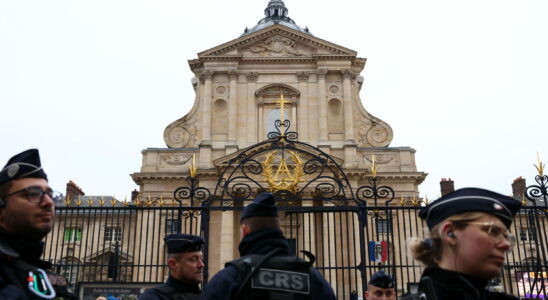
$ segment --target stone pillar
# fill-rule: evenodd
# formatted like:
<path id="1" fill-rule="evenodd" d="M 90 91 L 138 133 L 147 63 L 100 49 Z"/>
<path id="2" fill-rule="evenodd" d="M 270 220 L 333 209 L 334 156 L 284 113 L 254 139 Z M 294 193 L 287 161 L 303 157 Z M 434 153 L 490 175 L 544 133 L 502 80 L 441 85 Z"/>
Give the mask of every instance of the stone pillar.
<path id="1" fill-rule="evenodd" d="M 202 143 L 206 143 L 209 144 L 211 140 L 211 112 L 212 84 L 213 72 L 207 71 L 199 78 L 204 84 L 204 98 L 202 102 L 203 106 L 202 111 L 203 115 L 202 132 Z"/>
<path id="2" fill-rule="evenodd" d="M 203 115 L 202 130 L 202 142 L 200 143 L 199 166 L 201 168 L 210 168 L 211 164 L 211 121 L 212 111 L 211 107 L 212 95 L 212 85 L 213 71 L 206 71 L 200 78 L 204 84 L 204 98 L 202 102 L 203 106 L 202 111 Z"/>
<path id="3" fill-rule="evenodd" d="M 327 69 L 318 69 L 318 79 L 319 91 L 318 95 L 319 107 L 320 116 L 319 117 L 320 139 L 320 144 L 327 142 L 328 138 L 328 134 L 327 125 L 328 121 L 327 116 L 327 110 L 326 87 L 326 79 Z"/>
<path id="4" fill-rule="evenodd" d="M 247 113 L 246 118 L 247 122 L 246 126 L 247 138 L 247 146 L 257 143 L 258 139 L 258 135 L 257 130 L 258 126 L 257 121 L 258 112 L 257 107 L 255 96 L 256 85 L 258 74 L 253 72 L 247 74 L 247 87 L 248 93 L 247 102 Z"/>
<path id="5" fill-rule="evenodd" d="M 230 89 L 228 105 L 228 145 L 232 146 L 236 146 L 237 128 L 237 113 L 238 105 L 237 107 L 238 97 L 238 93 L 237 89 L 238 89 L 237 83 L 238 79 L 238 72 L 234 71 L 229 72 L 230 84 Z"/>
<path id="6" fill-rule="evenodd" d="M 351 81 L 353 74 L 350 69 L 342 70 L 343 76 L 343 81 L 344 103 L 344 108 L 345 130 L 345 143 L 354 143 L 354 132 L 353 119 L 352 112 L 353 114 L 352 100 L 352 96 Z"/>
<path id="7" fill-rule="evenodd" d="M 220 255 L 220 263 L 223 264 L 234 259 L 233 253 L 234 245 L 234 211 L 226 211 L 222 213 L 221 222 L 222 223 L 221 228 L 221 236 L 220 242 L 218 245 L 221 250 Z"/>
<path id="8" fill-rule="evenodd" d="M 297 75 L 299 83 L 300 97 L 298 105 L 298 109 L 299 121 L 297 130 L 299 135 L 299 140 L 303 142 L 309 142 L 309 121 L 308 114 L 309 110 L 308 103 L 308 86 L 309 72 L 299 72 Z M 293 122 L 297 121 L 294 118 Z"/>

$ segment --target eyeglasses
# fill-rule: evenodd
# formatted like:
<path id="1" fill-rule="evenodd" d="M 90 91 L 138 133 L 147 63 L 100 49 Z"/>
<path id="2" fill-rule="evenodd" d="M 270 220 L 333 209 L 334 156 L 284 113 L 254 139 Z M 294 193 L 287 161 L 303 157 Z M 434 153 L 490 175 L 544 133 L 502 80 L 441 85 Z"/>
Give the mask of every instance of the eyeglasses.
<path id="1" fill-rule="evenodd" d="M 37 186 L 31 186 L 20 190 L 13 192 L 9 194 L 4 197 L 5 199 L 13 195 L 20 193 L 26 193 L 26 198 L 30 203 L 34 204 L 38 204 L 42 202 L 44 198 L 44 195 L 47 195 L 55 202 L 59 201 L 63 196 L 60 192 L 56 192 L 49 188 L 45 192 L 41 187 Z"/>
<path id="2" fill-rule="evenodd" d="M 510 233 L 508 229 L 497 225 L 493 222 L 462 222 L 465 224 L 479 225 L 482 231 L 486 232 L 493 242 L 496 244 L 503 242 L 505 240 L 509 242 L 512 248 L 517 240 L 514 235 Z"/>

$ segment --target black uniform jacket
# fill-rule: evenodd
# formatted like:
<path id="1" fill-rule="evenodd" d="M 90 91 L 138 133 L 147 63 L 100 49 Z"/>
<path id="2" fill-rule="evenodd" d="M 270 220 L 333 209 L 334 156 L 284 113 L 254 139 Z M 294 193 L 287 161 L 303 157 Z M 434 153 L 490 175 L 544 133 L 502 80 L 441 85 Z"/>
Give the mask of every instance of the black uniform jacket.
<path id="1" fill-rule="evenodd" d="M 276 256 L 290 256 L 288 243 L 280 230 L 276 229 L 263 229 L 251 233 L 242 240 L 239 246 L 239 251 L 241 256 L 252 254 L 265 255 L 277 248 L 281 249 Z M 245 279 L 245 275 L 234 265 L 228 264 L 211 279 L 205 287 L 201 299 L 208 300 L 233 299 L 236 293 Z M 311 299 L 323 299 L 328 300 L 336 298 L 332 289 L 328 282 L 321 276 L 317 270 L 313 269 L 310 279 L 310 283 Z"/>
<path id="2" fill-rule="evenodd" d="M 422 277 L 428 276 L 432 279 L 434 290 L 438 300 L 517 300 L 518 298 L 509 294 L 493 292 L 486 289 L 487 281 L 456 272 L 442 269 L 436 265 L 433 265 L 426 268 L 423 273 Z M 404 300 L 417 299 L 413 295 L 406 295 L 400 298 Z"/>
<path id="3" fill-rule="evenodd" d="M 141 300 L 171 299 L 178 300 L 195 300 L 200 299 L 200 294 L 201 292 L 199 286 L 196 284 L 191 285 L 182 283 L 182 282 L 170 276 L 169 276 L 165 284 L 146 290 L 138 299 Z"/>
<path id="4" fill-rule="evenodd" d="M 44 299 L 31 292 L 28 285 L 29 272 L 39 275 L 39 268 L 45 272 L 57 295 L 55 299 L 76 299 L 73 294 L 65 278 L 50 271 L 52 265 L 40 259 L 43 251 L 43 243 L 39 240 L 27 240 L 18 236 L 10 235 L 4 230 L 0 228 L 0 299 L 20 300 L 33 299 Z"/>

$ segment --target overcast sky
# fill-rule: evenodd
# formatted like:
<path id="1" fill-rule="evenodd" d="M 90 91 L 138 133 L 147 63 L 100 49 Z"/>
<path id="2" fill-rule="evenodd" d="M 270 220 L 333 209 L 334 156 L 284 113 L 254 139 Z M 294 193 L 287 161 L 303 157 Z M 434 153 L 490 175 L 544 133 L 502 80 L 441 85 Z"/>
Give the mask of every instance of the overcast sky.
<path id="1" fill-rule="evenodd" d="M 121 199 L 137 188 L 128 174 L 140 170 L 142 149 L 166 146 L 162 138 L 165 127 L 188 112 L 193 104 L 194 94 L 190 81 L 192 77 L 187 61 L 197 57 L 197 53 L 239 37 L 246 26 L 251 27 L 261 19 L 268 0 L 85 0 L 0 0 L 0 164 L 4 165 L 12 155 L 31 147 L 40 148 L 44 167 L 54 188 L 64 192 L 66 181 L 73 180 L 89 195 L 115 195 Z M 519 176 L 526 177 L 528 184 L 534 184 L 536 152 L 548 162 L 548 1 L 544 0 L 353 0 L 285 0 L 290 16 L 301 26 L 308 26 L 315 36 L 354 50 L 368 59 L 363 75 L 366 79 L 360 96 L 366 109 L 391 125 L 394 131 L 392 146 L 409 146 L 415 149 L 418 170 L 430 173 L 419 191 L 431 199 L 439 196 L 439 180 L 446 176 L 455 180 L 456 187 L 479 186 L 510 195 L 512 181 Z"/>

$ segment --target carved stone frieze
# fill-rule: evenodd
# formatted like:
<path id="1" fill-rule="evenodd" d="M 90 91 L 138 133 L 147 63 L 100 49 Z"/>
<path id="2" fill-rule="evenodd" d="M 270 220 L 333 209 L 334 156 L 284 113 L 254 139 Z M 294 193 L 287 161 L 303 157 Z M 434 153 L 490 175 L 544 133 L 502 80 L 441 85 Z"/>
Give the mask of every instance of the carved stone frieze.
<path id="1" fill-rule="evenodd" d="M 311 56 L 313 53 L 313 51 L 307 48 L 302 45 L 298 44 L 292 39 L 280 36 L 273 36 L 252 45 L 252 46 L 240 50 L 241 54 L 245 57 L 294 57 Z"/>
<path id="2" fill-rule="evenodd" d="M 372 155 L 375 155 L 375 163 L 378 164 L 388 164 L 392 162 L 399 164 L 399 155 L 397 154 L 392 154 L 372 153 L 366 153 L 368 154 L 363 154 L 362 158 L 364 163 L 369 164 L 367 163 L 372 163 Z"/>
<path id="3" fill-rule="evenodd" d="M 192 157 L 193 156 L 189 154 L 175 153 L 165 153 L 159 155 L 160 163 L 161 166 L 180 166 L 186 164 Z"/>

